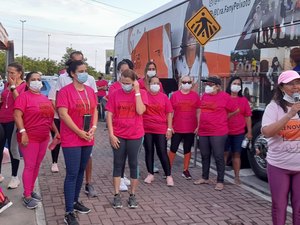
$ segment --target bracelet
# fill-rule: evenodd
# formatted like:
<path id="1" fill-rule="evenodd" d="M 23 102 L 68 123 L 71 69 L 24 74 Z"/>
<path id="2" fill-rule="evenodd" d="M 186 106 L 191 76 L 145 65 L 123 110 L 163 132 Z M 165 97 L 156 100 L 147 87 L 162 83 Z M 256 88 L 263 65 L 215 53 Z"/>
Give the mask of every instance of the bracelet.
<path id="1" fill-rule="evenodd" d="M 97 127 L 98 126 L 94 125 L 91 127 L 97 129 Z"/>
<path id="2" fill-rule="evenodd" d="M 167 131 L 172 131 L 172 129 L 171 128 L 167 128 Z"/>
<path id="3" fill-rule="evenodd" d="M 26 132 L 27 131 L 23 128 L 24 129 L 20 129 L 19 132 L 20 133 Z"/>
<path id="4" fill-rule="evenodd" d="M 139 93 L 135 93 L 135 96 L 141 96 L 141 94 Z"/>

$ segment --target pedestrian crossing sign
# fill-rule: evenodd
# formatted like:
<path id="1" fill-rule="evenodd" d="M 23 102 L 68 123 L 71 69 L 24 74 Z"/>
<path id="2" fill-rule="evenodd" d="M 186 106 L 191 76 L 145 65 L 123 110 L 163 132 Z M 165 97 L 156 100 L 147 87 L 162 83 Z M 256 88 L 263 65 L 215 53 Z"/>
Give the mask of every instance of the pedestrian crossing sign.
<path id="1" fill-rule="evenodd" d="M 186 22 L 186 26 L 196 39 L 201 45 L 205 45 L 221 28 L 219 24 L 209 11 L 204 5 L 201 9 Z"/>

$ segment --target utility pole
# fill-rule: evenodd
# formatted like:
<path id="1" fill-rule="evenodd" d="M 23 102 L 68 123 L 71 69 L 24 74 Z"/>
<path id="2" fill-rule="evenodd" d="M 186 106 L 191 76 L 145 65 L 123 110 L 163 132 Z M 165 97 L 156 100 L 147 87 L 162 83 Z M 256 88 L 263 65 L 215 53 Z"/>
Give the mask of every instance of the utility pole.
<path id="1" fill-rule="evenodd" d="M 97 50 L 95 50 L 95 70 L 98 70 L 96 69 L 97 61 Z"/>
<path id="2" fill-rule="evenodd" d="M 24 67 L 23 63 L 23 59 L 24 53 L 23 55 L 24 45 L 24 23 L 27 21 L 25 20 L 20 20 L 20 21 L 22 24 L 22 64 Z"/>
<path id="3" fill-rule="evenodd" d="M 48 34 L 48 59 L 49 61 L 50 48 L 50 36 L 52 35 Z"/>

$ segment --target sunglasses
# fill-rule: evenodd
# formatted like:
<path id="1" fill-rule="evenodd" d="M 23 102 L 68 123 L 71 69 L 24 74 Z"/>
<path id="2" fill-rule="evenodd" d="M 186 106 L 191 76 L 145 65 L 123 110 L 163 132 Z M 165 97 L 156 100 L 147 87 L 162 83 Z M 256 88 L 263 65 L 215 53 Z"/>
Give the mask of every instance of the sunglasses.
<path id="1" fill-rule="evenodd" d="M 192 84 L 192 81 L 183 81 L 180 83 L 185 84 Z"/>

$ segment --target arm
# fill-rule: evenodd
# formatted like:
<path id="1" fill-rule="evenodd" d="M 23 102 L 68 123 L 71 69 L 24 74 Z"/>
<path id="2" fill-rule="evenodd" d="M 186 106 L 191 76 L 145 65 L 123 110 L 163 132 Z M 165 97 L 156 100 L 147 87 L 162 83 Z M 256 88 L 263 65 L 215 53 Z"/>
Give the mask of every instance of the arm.
<path id="1" fill-rule="evenodd" d="M 113 131 L 112 116 L 113 116 L 112 112 L 109 112 L 108 110 L 107 117 L 107 123 L 109 135 L 110 141 L 111 144 L 114 149 L 118 149 L 119 147 L 120 142 L 118 138 L 114 135 Z"/>
<path id="2" fill-rule="evenodd" d="M 59 115 L 61 120 L 75 133 L 81 138 L 86 140 L 89 141 L 91 139 L 89 134 L 83 130 L 79 129 L 76 124 L 75 124 L 71 118 L 68 113 L 68 109 L 66 108 L 60 107 L 58 110 Z"/>
<path id="3" fill-rule="evenodd" d="M 95 108 L 93 117 L 93 121 L 92 125 L 93 124 L 91 128 L 88 133 L 89 133 L 90 136 L 93 137 L 97 128 L 98 116 L 98 112 L 97 108 Z"/>
<path id="4" fill-rule="evenodd" d="M 245 117 L 247 129 L 247 132 L 246 137 L 250 140 L 252 140 L 252 122 L 251 117 Z"/>
<path id="5" fill-rule="evenodd" d="M 21 110 L 17 109 L 15 109 L 14 112 L 14 116 L 15 122 L 19 132 L 21 132 L 21 144 L 26 147 L 28 145 L 29 139 L 26 131 L 24 126 L 23 117 L 23 112 Z"/>
<path id="6" fill-rule="evenodd" d="M 173 131 L 172 124 L 172 112 L 171 112 L 167 114 L 167 121 L 168 127 L 166 133 L 166 137 L 168 141 L 172 136 Z"/>
<path id="7" fill-rule="evenodd" d="M 140 115 L 141 115 L 146 111 L 146 107 L 143 102 L 141 96 L 140 90 L 139 88 L 139 84 L 137 80 L 135 80 L 134 83 L 134 89 L 136 96 L 136 112 Z"/>
<path id="8" fill-rule="evenodd" d="M 200 116 L 201 110 L 199 109 L 198 108 L 196 112 L 197 122 L 197 126 L 194 132 L 196 135 L 198 132 L 198 131 L 200 120 Z"/>

